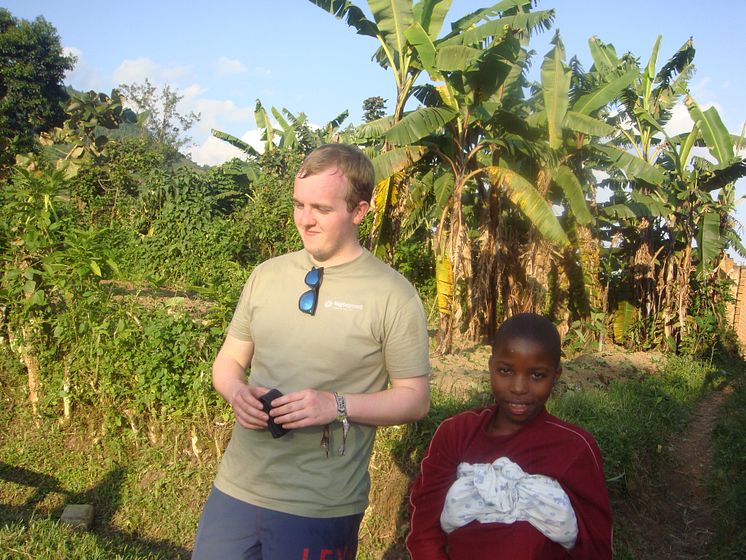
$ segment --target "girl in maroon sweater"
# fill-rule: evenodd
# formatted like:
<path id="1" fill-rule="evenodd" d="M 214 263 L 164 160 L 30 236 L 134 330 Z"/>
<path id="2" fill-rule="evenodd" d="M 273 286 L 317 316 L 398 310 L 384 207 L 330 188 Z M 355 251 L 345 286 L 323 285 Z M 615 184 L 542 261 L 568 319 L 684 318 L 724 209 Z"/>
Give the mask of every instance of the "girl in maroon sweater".
<path id="1" fill-rule="evenodd" d="M 501 325 L 494 338 L 489 368 L 495 405 L 461 413 L 444 421 L 434 435 L 412 489 L 410 500 L 410 531 L 406 543 L 413 560 L 500 560 L 552 560 L 556 559 L 603 560 L 612 558 L 612 537 L 611 516 L 600 451 L 594 439 L 587 431 L 552 416 L 544 408 L 560 373 L 560 338 L 553 323 L 537 314 L 521 314 L 510 318 Z"/>

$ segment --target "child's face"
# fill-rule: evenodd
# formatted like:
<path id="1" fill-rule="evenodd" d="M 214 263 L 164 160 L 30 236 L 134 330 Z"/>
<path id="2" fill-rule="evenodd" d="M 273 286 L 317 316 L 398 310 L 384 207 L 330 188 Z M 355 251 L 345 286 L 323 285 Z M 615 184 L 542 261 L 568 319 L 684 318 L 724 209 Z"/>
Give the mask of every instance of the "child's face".
<path id="1" fill-rule="evenodd" d="M 555 383 L 561 373 L 561 368 L 554 362 L 545 348 L 539 343 L 521 338 L 510 338 L 500 342 L 493 350 L 489 363 L 492 390 L 497 406 L 497 412 L 490 426 L 490 434 L 495 435 L 505 435 L 515 432 L 535 417 L 543 410 Z"/>

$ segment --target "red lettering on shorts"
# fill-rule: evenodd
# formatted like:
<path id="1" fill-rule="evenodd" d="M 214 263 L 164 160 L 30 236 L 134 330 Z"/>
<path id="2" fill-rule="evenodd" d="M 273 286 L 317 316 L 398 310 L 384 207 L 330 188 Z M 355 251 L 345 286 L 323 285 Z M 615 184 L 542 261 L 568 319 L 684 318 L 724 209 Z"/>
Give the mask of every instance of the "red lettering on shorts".
<path id="1" fill-rule="evenodd" d="M 334 551 L 330 549 L 322 549 L 320 553 L 320 560 L 327 560 L 327 556 L 329 556 L 333 555 Z"/>
<path id="2" fill-rule="evenodd" d="M 309 549 L 304 547 L 303 552 L 302 560 L 308 560 L 309 558 Z"/>

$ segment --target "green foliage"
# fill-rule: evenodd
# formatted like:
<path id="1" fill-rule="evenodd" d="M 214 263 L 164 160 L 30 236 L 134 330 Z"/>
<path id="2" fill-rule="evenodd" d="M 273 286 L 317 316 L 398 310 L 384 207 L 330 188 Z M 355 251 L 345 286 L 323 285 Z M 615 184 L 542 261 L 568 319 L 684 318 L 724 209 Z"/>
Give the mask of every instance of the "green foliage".
<path id="1" fill-rule="evenodd" d="M 712 359 L 715 354 L 734 357 L 739 355 L 739 345 L 738 338 L 732 326 L 727 319 L 727 305 L 735 302 L 731 294 L 734 281 L 727 276 L 710 278 L 703 278 L 699 274 L 691 280 L 691 296 L 687 321 L 687 329 L 679 344 L 679 351 L 695 357 Z"/>
<path id="2" fill-rule="evenodd" d="M 16 155 L 35 150 L 35 136 L 63 123 L 64 115 L 61 104 L 68 98 L 62 83 L 65 72 L 73 69 L 75 57 L 64 55 L 56 29 L 41 16 L 31 21 L 15 19 L 8 10 L 0 7 L 0 169 L 13 163 Z"/>
<path id="3" fill-rule="evenodd" d="M 158 200 L 154 193 L 158 186 L 166 181 L 165 177 L 170 167 L 167 155 L 155 148 L 149 138 L 135 137 L 108 142 L 106 151 L 96 165 L 87 165 L 82 167 L 70 186 L 72 193 L 80 199 L 87 221 L 92 224 L 110 227 L 123 223 L 129 229 L 155 213 L 162 203 Z"/>
<path id="4" fill-rule="evenodd" d="M 73 308 L 55 321 L 56 332 L 74 333 L 66 348 L 65 366 L 71 373 L 70 395 L 75 405 L 102 406 L 108 418 L 120 425 L 128 415 L 137 424 L 153 417 L 189 416 L 202 415 L 204 405 L 214 410 L 218 399 L 211 385 L 211 363 L 224 335 L 224 323 L 212 323 L 193 318 L 179 308 L 179 299 L 175 298 L 152 308 L 134 304 L 122 304 L 112 300 L 97 300 L 95 306 L 87 305 L 88 314 Z M 63 372 L 56 368 L 59 386 Z M 90 313 L 95 310 L 99 315 L 93 318 Z"/>
<path id="5" fill-rule="evenodd" d="M 294 178 L 303 158 L 303 153 L 296 150 L 273 150 L 260 156 L 259 163 L 263 173 L 257 182 L 252 185 L 252 190 L 247 204 L 237 217 L 248 261 L 254 263 L 291 251 L 298 250 L 302 245 L 293 221 L 293 206 L 292 195 Z"/>
<path id="6" fill-rule="evenodd" d="M 246 199 L 246 186 L 241 181 L 241 176 L 228 173 L 221 168 L 207 174 L 183 167 L 173 171 L 164 171 L 150 176 L 138 198 L 134 210 L 140 209 L 139 215 L 133 217 L 134 229 L 130 223 L 118 225 L 129 235 L 129 242 L 122 249 L 121 260 L 140 278 L 158 278 L 160 283 L 206 286 L 223 282 L 236 271 L 237 267 L 246 262 L 242 255 L 245 250 L 240 224 L 231 215 Z"/>
<path id="7" fill-rule="evenodd" d="M 419 233 L 406 241 L 398 243 L 395 248 L 393 267 L 407 278 L 417 289 L 424 302 L 432 301 L 435 295 L 435 264 L 433 256 L 423 233 Z"/>
<path id="8" fill-rule="evenodd" d="M 31 172 L 18 168 L 0 195 L 2 226 L 4 272 L 0 285 L 0 302 L 12 308 L 13 322 L 20 324 L 30 316 L 51 315 L 53 305 L 59 306 L 63 301 L 72 299 L 88 289 L 106 274 L 116 270 L 116 265 L 112 259 L 111 247 L 107 232 L 76 227 L 77 209 L 70 203 L 68 185 L 61 172 L 36 171 Z"/>

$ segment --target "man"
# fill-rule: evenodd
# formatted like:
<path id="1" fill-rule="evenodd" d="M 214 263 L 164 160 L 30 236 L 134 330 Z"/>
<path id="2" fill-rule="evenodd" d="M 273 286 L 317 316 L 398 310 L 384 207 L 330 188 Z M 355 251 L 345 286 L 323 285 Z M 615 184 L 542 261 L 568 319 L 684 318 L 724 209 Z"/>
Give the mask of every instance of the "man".
<path id="1" fill-rule="evenodd" d="M 428 343 L 424 310 L 415 289 L 400 275 L 359 245 L 358 228 L 368 210 L 375 177 L 370 160 L 355 146 L 332 144 L 315 149 L 304 161 L 294 183 L 294 221 L 303 241 L 303 250 L 266 261 L 255 268 L 245 286 L 226 337 L 213 366 L 213 385 L 235 411 L 237 422 L 200 522 L 192 559 L 253 559 L 272 560 L 355 559 L 359 525 L 368 502 L 369 479 L 368 468 L 376 426 L 405 423 L 425 417 L 429 408 Z M 284 394 L 271 399 L 269 415 L 260 400 L 272 388 Z M 252 367 L 248 383 L 245 371 Z"/>

